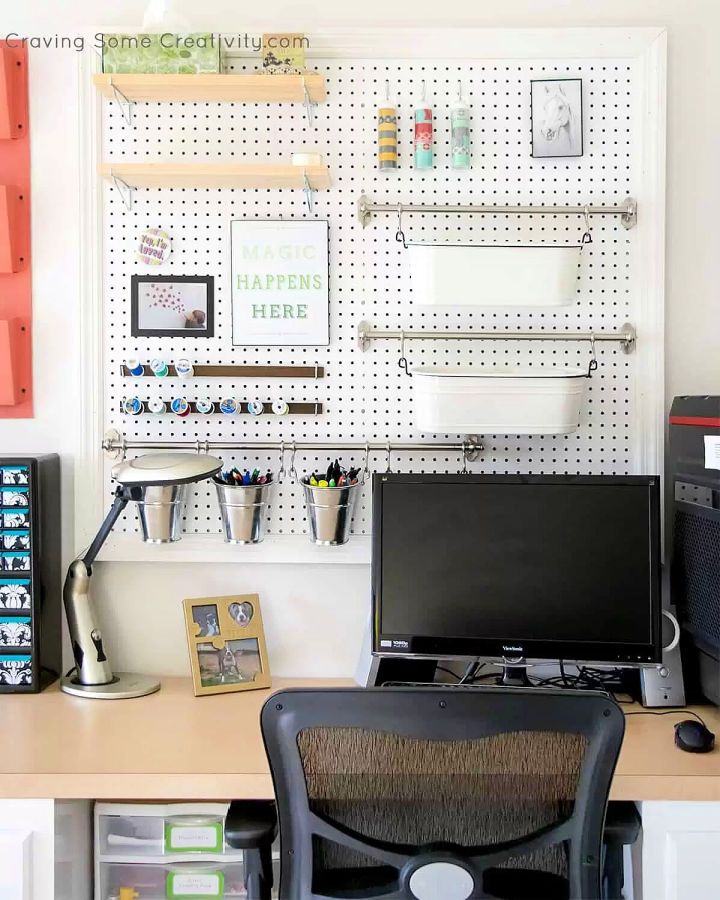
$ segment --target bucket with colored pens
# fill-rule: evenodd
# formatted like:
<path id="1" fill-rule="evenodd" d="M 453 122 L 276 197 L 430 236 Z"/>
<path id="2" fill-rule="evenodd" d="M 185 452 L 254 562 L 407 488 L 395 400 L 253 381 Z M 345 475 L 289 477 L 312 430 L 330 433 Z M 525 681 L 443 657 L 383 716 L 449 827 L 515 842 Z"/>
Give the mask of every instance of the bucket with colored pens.
<path id="1" fill-rule="evenodd" d="M 309 525 L 309 536 L 312 543 L 322 546 L 336 546 L 348 543 L 353 513 L 363 482 L 358 476 L 362 473 L 357 469 L 343 470 L 335 460 L 324 475 L 315 474 L 301 478 L 299 482 L 303 487 Z"/>
<path id="2" fill-rule="evenodd" d="M 224 472 L 214 478 L 221 515 L 225 542 L 233 544 L 258 544 L 264 539 L 268 502 L 273 483 L 271 471 L 262 477 L 257 471 L 241 473 L 236 468 L 228 472 Z"/>

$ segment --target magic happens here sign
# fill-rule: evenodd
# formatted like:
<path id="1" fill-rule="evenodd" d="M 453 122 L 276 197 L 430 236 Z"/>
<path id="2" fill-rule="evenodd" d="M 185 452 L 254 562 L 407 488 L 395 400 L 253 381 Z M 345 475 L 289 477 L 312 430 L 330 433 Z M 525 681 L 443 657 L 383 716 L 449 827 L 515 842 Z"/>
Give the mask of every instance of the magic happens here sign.
<path id="1" fill-rule="evenodd" d="M 231 222 L 233 345 L 325 345 L 329 344 L 328 227 L 327 221 L 272 221 L 240 220 Z"/>

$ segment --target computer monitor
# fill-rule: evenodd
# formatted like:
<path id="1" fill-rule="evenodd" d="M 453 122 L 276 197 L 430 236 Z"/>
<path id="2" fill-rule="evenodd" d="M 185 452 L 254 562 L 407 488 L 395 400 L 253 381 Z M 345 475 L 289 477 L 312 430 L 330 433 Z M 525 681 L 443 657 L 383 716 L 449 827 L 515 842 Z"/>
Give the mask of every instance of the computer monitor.
<path id="1" fill-rule="evenodd" d="M 655 476 L 571 476 L 388 474 L 374 476 L 372 589 L 373 593 L 373 655 L 386 657 L 475 658 L 574 660 L 628 664 L 658 663 L 661 659 L 659 478 Z"/>

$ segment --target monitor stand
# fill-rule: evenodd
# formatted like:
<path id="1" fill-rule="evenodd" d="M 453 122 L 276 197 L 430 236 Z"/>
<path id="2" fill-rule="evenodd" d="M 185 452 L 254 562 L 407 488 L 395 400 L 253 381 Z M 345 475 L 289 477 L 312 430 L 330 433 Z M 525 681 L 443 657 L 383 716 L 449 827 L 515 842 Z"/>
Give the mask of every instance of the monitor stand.
<path id="1" fill-rule="evenodd" d="M 382 658 L 373 657 L 366 685 L 368 687 L 379 687 L 387 683 L 418 684 L 433 683 L 436 674 L 437 660 L 433 659 L 393 658 L 386 657 Z"/>
<path id="2" fill-rule="evenodd" d="M 517 687 L 529 687 L 533 686 L 527 676 L 527 668 L 525 664 L 525 659 L 521 658 L 510 661 L 506 660 L 503 661 L 502 673 L 499 677 L 497 683 L 500 686 Z"/>

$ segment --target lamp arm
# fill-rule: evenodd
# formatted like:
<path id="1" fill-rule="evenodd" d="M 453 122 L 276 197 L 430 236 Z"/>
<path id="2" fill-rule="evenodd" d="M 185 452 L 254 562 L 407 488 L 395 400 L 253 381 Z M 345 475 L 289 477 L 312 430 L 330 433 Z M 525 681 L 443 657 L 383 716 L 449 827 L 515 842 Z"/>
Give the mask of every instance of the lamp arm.
<path id="1" fill-rule="evenodd" d="M 141 499 L 142 488 L 124 486 L 120 485 L 116 489 L 114 501 L 106 517 L 82 560 L 87 570 L 87 574 L 91 575 L 91 567 L 115 524 L 130 500 L 137 500 Z"/>

